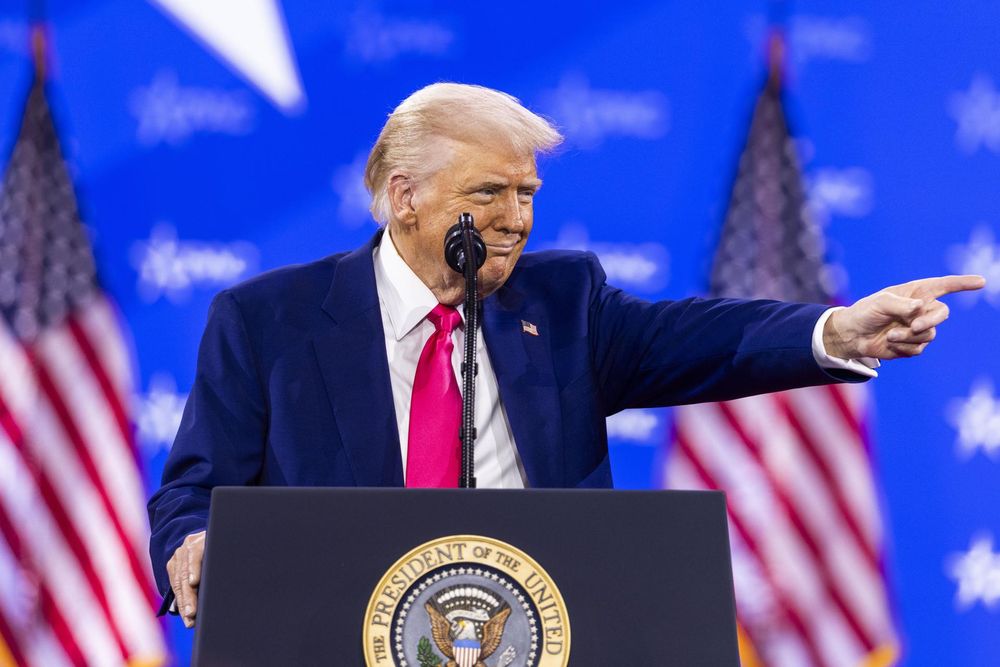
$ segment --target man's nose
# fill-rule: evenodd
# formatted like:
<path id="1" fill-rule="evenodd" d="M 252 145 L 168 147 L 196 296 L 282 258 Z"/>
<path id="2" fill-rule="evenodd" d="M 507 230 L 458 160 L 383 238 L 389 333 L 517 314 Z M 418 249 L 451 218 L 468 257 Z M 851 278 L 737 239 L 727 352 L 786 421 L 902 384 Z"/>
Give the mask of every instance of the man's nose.
<path id="1" fill-rule="evenodd" d="M 522 208 L 518 200 L 517 193 L 515 192 L 509 196 L 505 196 L 500 203 L 502 208 L 499 212 L 495 225 L 496 228 L 513 233 L 521 233 L 524 229 L 525 225 L 522 214 Z"/>

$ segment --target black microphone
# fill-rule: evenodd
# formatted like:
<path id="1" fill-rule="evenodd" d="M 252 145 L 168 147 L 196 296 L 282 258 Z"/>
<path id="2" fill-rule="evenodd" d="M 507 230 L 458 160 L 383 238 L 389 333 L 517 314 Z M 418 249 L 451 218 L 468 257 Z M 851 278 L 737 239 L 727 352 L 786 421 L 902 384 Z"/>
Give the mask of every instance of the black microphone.
<path id="1" fill-rule="evenodd" d="M 448 264 L 454 271 L 464 274 L 466 266 L 466 254 L 463 239 L 463 233 L 466 229 L 470 232 L 472 237 L 473 253 L 475 257 L 474 265 L 477 271 L 485 263 L 487 252 L 484 240 L 474 225 L 473 216 L 469 213 L 462 213 L 459 217 L 459 222 L 450 228 L 445 236 L 444 250 L 445 258 Z"/>
<path id="2" fill-rule="evenodd" d="M 474 447 L 477 436 L 475 426 L 475 379 L 478 369 L 476 361 L 478 328 L 479 324 L 478 270 L 485 262 L 487 253 L 485 243 L 475 226 L 473 216 L 466 211 L 459 215 L 459 222 L 449 229 L 445 238 L 445 258 L 451 268 L 465 277 L 465 298 L 464 303 L 465 325 L 465 352 L 462 367 L 462 420 L 458 436 L 461 443 L 461 463 L 458 484 L 460 488 L 476 488 Z M 466 262 L 471 256 L 472 262 Z"/>

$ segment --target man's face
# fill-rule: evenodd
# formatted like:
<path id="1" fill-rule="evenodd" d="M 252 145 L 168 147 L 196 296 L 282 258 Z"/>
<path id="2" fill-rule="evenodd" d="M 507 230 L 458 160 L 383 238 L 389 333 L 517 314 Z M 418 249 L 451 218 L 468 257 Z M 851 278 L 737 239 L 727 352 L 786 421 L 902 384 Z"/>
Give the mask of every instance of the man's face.
<path id="1" fill-rule="evenodd" d="M 478 273 L 480 296 L 485 297 L 497 290 L 509 277 L 527 241 L 533 223 L 533 196 L 542 183 L 537 177 L 534 156 L 517 153 L 502 145 L 449 141 L 449 158 L 445 165 L 426 180 L 413 185 L 412 207 L 415 215 L 412 224 L 399 225 L 392 231 L 393 239 L 405 261 L 435 294 L 441 303 L 456 305 L 464 299 L 464 278 L 447 266 L 443 255 L 444 238 L 448 229 L 456 224 L 462 211 L 471 213 L 487 247 L 487 260 Z"/>

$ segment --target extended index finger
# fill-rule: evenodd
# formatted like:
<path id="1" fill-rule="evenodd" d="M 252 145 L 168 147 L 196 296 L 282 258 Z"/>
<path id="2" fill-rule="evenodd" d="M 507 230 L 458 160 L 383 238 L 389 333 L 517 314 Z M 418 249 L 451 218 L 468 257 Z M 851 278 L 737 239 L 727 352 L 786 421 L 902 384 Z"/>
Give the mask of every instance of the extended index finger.
<path id="1" fill-rule="evenodd" d="M 934 299 L 954 292 L 977 290 L 985 287 L 985 277 L 978 275 L 949 275 L 929 278 L 913 281 L 912 285 L 919 291 L 919 296 Z"/>

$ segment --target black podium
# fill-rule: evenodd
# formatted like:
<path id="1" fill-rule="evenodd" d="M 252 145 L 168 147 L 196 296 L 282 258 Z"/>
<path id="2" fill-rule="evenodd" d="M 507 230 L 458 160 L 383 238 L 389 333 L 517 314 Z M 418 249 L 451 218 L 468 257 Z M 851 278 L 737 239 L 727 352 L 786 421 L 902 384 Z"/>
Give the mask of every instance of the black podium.
<path id="1" fill-rule="evenodd" d="M 192 664 L 208 666 L 296 665 L 441 667 L 547 667 L 558 665 L 738 666 L 732 575 L 722 493 L 567 490 L 437 490 L 298 488 L 217 488 L 213 495 Z"/>

